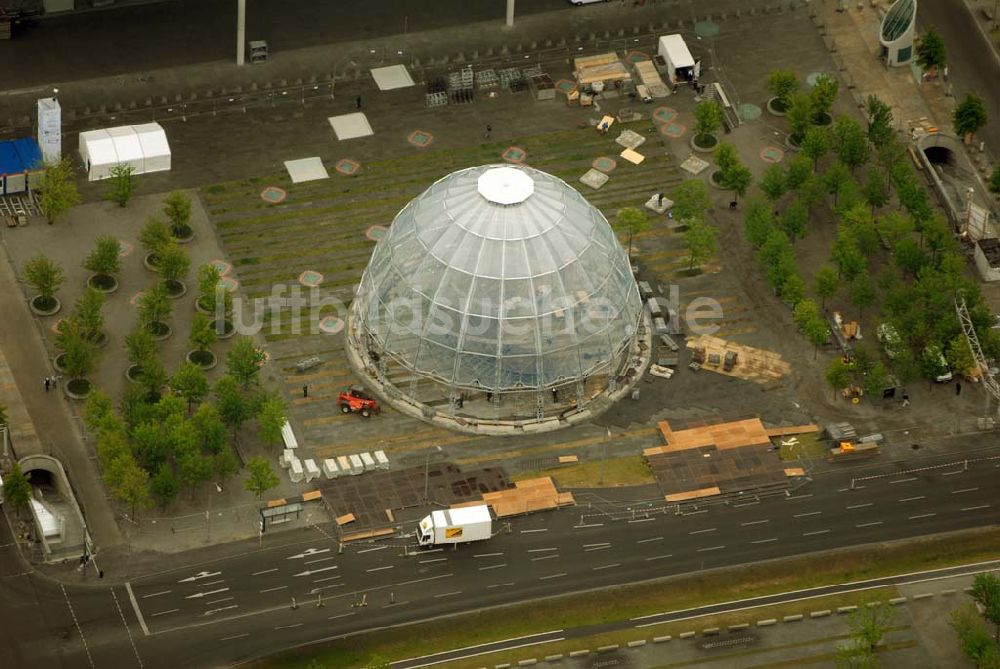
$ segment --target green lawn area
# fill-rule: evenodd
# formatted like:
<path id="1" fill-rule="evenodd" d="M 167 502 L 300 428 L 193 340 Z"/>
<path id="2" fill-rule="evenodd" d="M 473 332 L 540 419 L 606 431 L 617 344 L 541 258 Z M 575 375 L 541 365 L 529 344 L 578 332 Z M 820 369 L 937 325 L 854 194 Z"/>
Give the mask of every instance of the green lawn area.
<path id="1" fill-rule="evenodd" d="M 811 587 L 886 576 L 996 558 L 1000 552 L 1000 529 L 987 529 L 852 549 L 754 564 L 667 579 L 658 583 L 616 587 L 597 592 L 568 596 L 461 615 L 461 627 L 450 618 L 355 637 L 308 650 L 292 652 L 253 664 L 258 669 L 288 669 L 306 667 L 348 669 L 363 669 L 373 657 L 395 660 L 550 630 L 600 624 L 660 612 Z M 746 613 L 736 622 L 769 617 L 756 611 Z"/>
<path id="2" fill-rule="evenodd" d="M 591 488 L 641 485 L 655 482 L 654 478 L 641 455 L 607 459 L 603 461 L 584 462 L 546 469 L 520 473 L 514 477 L 514 481 L 540 477 L 551 476 L 559 488 Z"/>
<path id="3" fill-rule="evenodd" d="M 780 459 L 786 461 L 793 461 L 799 459 L 821 459 L 825 457 L 831 445 L 820 440 L 818 434 L 812 433 L 804 434 L 796 435 L 797 443 L 791 446 L 781 445 L 779 453 Z M 781 441 L 788 441 L 791 439 L 786 437 L 775 441 L 780 444 Z"/>

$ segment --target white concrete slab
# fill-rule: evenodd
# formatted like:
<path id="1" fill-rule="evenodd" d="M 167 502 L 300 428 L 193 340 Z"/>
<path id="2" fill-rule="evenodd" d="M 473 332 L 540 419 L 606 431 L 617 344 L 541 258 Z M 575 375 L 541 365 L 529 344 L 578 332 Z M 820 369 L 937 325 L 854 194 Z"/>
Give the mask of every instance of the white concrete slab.
<path id="1" fill-rule="evenodd" d="M 709 166 L 708 162 L 692 154 L 681 163 L 681 168 L 693 175 L 698 175 Z"/>
<path id="2" fill-rule="evenodd" d="M 608 182 L 610 176 L 592 168 L 580 178 L 580 182 L 596 190 L 599 189 Z"/>
<path id="3" fill-rule="evenodd" d="M 363 112 L 357 112 L 327 118 L 338 140 L 340 141 L 373 135 L 374 132 L 370 125 L 366 116 Z"/>
<path id="4" fill-rule="evenodd" d="M 370 71 L 379 89 L 384 91 L 413 86 L 415 83 L 404 65 L 395 65 L 373 69 Z"/>
<path id="5" fill-rule="evenodd" d="M 308 158 L 285 161 L 284 164 L 293 183 L 298 183 L 316 180 L 328 179 L 329 175 L 320 157 L 312 157 Z"/>

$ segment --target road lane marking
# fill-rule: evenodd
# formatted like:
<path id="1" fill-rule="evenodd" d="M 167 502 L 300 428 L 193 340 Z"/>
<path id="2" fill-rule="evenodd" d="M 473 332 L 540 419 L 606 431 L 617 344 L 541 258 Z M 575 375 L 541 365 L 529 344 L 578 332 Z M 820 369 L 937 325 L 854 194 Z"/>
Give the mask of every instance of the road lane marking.
<path id="1" fill-rule="evenodd" d="M 304 564 L 311 564 L 325 561 L 332 560 L 336 558 L 336 556 L 332 556 L 328 557 L 320 558 L 317 559 L 304 562 Z"/>
<path id="2" fill-rule="evenodd" d="M 822 529 L 824 530 L 820 530 L 803 533 L 802 536 L 810 536 L 823 534 L 828 533 L 832 530 L 828 529 Z"/>
<path id="3" fill-rule="evenodd" d="M 328 548 L 319 549 L 313 548 L 309 548 L 301 553 L 291 556 L 290 556 L 285 559 L 291 560 L 296 559 L 300 559 L 314 555 L 325 553 L 329 552 L 332 549 Z"/>
<path id="4" fill-rule="evenodd" d="M 707 529 L 703 529 L 699 530 L 689 531 L 689 535 L 693 535 L 713 532 L 717 530 L 717 528 L 709 528 Z"/>
<path id="5" fill-rule="evenodd" d="M 356 554 L 361 554 L 369 552 L 377 551 L 386 549 L 389 546 L 380 546 L 378 547 L 370 548 L 357 551 Z"/>
<path id="6" fill-rule="evenodd" d="M 206 617 L 211 616 L 219 612 L 232 609 L 239 608 L 239 605 L 234 604 L 227 606 L 213 609 L 206 611 L 203 615 Z"/>
<path id="7" fill-rule="evenodd" d="M 702 510 L 698 510 L 687 512 L 682 513 L 679 515 L 684 516 L 688 516 L 700 514 L 709 512 L 708 511 L 708 509 L 700 509 Z"/>
<path id="8" fill-rule="evenodd" d="M 815 511 L 811 512 L 806 512 L 798 514 L 793 515 L 793 518 L 797 518 L 808 517 L 816 515 L 820 515 L 823 511 Z"/>
<path id="9" fill-rule="evenodd" d="M 441 557 L 443 558 L 435 558 L 427 560 L 423 560 L 419 561 L 419 564 L 427 564 L 445 561 L 449 558 Z"/>
<path id="10" fill-rule="evenodd" d="M 778 540 L 778 538 L 770 538 L 766 539 L 758 540 L 750 542 L 753 544 L 760 544 L 774 542 Z"/>
<path id="11" fill-rule="evenodd" d="M 889 481 L 889 484 L 894 484 L 908 482 L 918 480 L 917 477 L 909 477 L 907 478 L 906 478 L 894 480 Z"/>
<path id="12" fill-rule="evenodd" d="M 176 608 L 168 610 L 159 612 L 151 614 L 150 618 L 151 617 L 155 617 L 172 613 L 177 612 L 180 610 Z"/>
<path id="13" fill-rule="evenodd" d="M 503 556 L 505 554 L 501 552 L 496 552 L 498 553 L 477 554 L 473 555 L 474 558 L 491 557 Z"/>
<path id="14" fill-rule="evenodd" d="M 410 603 L 408 599 L 407 601 L 395 602 L 387 604 L 382 606 L 382 608 L 388 608 L 400 606 Z"/>
<path id="15" fill-rule="evenodd" d="M 366 573 L 368 573 L 385 570 L 394 568 L 394 565 L 390 565 L 386 566 L 378 567 L 374 568 L 370 568 L 366 570 Z"/>
<path id="16" fill-rule="evenodd" d="M 943 472 L 941 476 L 957 475 L 965 472 L 963 471 L 965 470 L 957 470 L 955 471 L 947 472 Z"/>
<path id="17" fill-rule="evenodd" d="M 645 558 L 645 561 L 653 561 L 662 559 L 666 559 L 672 557 L 672 554 L 666 554 L 664 555 L 654 556 Z"/>
<path id="18" fill-rule="evenodd" d="M 532 533 L 543 532 L 548 531 L 548 528 L 538 528 L 534 529 L 524 529 L 520 530 L 520 533 Z"/>
<path id="19" fill-rule="evenodd" d="M 803 499 L 813 497 L 813 494 L 808 494 L 796 495 L 790 496 L 788 496 L 784 499 L 788 500 Z"/>
<path id="20" fill-rule="evenodd" d="M 568 574 L 564 573 L 557 573 L 559 574 L 555 574 L 539 577 L 539 580 L 545 580 L 557 578 L 566 576 Z"/>
<path id="21" fill-rule="evenodd" d="M 579 529 L 597 527 L 603 527 L 604 523 L 593 523 L 589 524 L 582 524 L 573 526 L 573 529 Z"/>
<path id="22" fill-rule="evenodd" d="M 637 541 L 638 544 L 654 542 L 663 540 L 665 538 L 662 536 L 657 536 L 659 537 L 655 537 L 638 540 Z"/>
<path id="23" fill-rule="evenodd" d="M 508 583 L 492 584 L 488 586 L 488 590 L 489 589 L 500 587 L 510 587 L 514 585 L 514 582 L 510 582 Z"/>
<path id="24" fill-rule="evenodd" d="M 234 599 L 234 596 L 229 596 L 231 597 L 227 597 L 215 600 L 205 602 L 206 606 L 219 603 L 226 601 L 228 601 Z"/>
<path id="25" fill-rule="evenodd" d="M 290 629 L 299 627 L 303 625 L 303 623 L 295 623 L 293 624 L 273 627 L 275 631 L 286 629 Z"/>
<path id="26" fill-rule="evenodd" d="M 901 498 L 896 501 L 902 502 L 917 501 L 915 500 L 925 499 L 926 496 L 920 495 L 921 496 L 916 496 L 905 498 Z"/>
<path id="27" fill-rule="evenodd" d="M 602 545 L 584 549 L 584 552 L 591 552 L 595 551 L 609 549 L 613 547 L 609 544 L 605 545 Z"/>
<path id="28" fill-rule="evenodd" d="M 173 591 L 168 590 L 167 591 L 163 591 L 155 593 L 144 595 L 141 598 L 145 599 L 146 598 L 156 597 L 162 595 L 169 593 Z"/>
<path id="29" fill-rule="evenodd" d="M 706 552 L 725 549 L 727 547 L 723 545 L 724 546 L 717 546 L 697 549 L 697 552 Z"/>
<path id="30" fill-rule="evenodd" d="M 356 615 L 355 614 L 355 612 L 350 612 L 329 617 L 328 620 L 333 620 Z"/>
<path id="31" fill-rule="evenodd" d="M 758 520 L 754 521 L 750 521 L 742 523 L 740 525 L 745 527 L 759 524 L 769 523 L 771 521 L 767 520 Z"/>
<path id="32" fill-rule="evenodd" d="M 258 591 L 261 593 L 261 594 L 274 591 L 285 589 L 289 586 L 286 585 L 281 585 L 283 586 L 279 586 L 266 589 Z"/>
<path id="33" fill-rule="evenodd" d="M 921 514 L 913 516 L 911 516 L 907 519 L 912 520 L 921 519 L 935 516 L 938 514 L 934 513 L 924 513 L 926 514 Z"/>
<path id="34" fill-rule="evenodd" d="M 548 559 L 556 558 L 561 557 L 557 554 L 550 554 L 548 555 L 540 556 L 531 558 L 531 561 L 538 561 Z"/>
<path id="35" fill-rule="evenodd" d="M 734 504 L 732 508 L 739 508 L 748 506 L 759 505 L 760 501 L 752 501 L 750 502 L 746 502 L 738 504 Z"/>
<path id="36" fill-rule="evenodd" d="M 249 637 L 251 635 L 248 633 L 244 633 L 242 634 L 235 635 L 222 638 L 219 640 L 224 641 L 232 640 Z"/>
<path id="37" fill-rule="evenodd" d="M 627 521 L 629 524 L 634 523 L 648 522 L 656 519 L 653 517 L 648 517 L 644 518 L 634 519 Z"/>
<path id="38" fill-rule="evenodd" d="M 131 645 L 140 669 L 143 669 L 143 663 L 136 646 L 129 626 L 126 620 L 118 599 L 113 587 L 111 588 L 111 592 L 124 627 L 125 627 Z"/>
<path id="39" fill-rule="evenodd" d="M 277 567 L 265 570 L 251 573 L 251 576 L 257 576 L 261 575 L 278 571 Z"/>
<path id="40" fill-rule="evenodd" d="M 868 503 L 858 504 L 847 506 L 846 509 L 851 510 L 865 508 L 869 507 L 873 505 L 874 504 L 870 502 Z"/>
<path id="41" fill-rule="evenodd" d="M 203 571 L 198 573 L 193 576 L 182 579 L 177 582 L 180 583 L 187 583 L 195 581 L 204 578 L 221 575 L 221 572 L 211 572 Z"/>
<path id="42" fill-rule="evenodd" d="M 145 636 L 149 636 L 149 632 L 142 613 L 139 607 L 132 589 L 130 582 L 126 582 L 125 587 L 128 594 L 141 629 L 143 630 Z"/>
<path id="43" fill-rule="evenodd" d="M 445 574 L 428 577 L 401 582 L 395 585 L 402 586 L 408 585 L 441 579 L 451 577 L 455 574 L 452 573 Z"/>
<path id="44" fill-rule="evenodd" d="M 201 587 L 205 587 L 225 582 L 225 579 L 221 579 L 215 581 L 203 583 L 202 582 Z"/>
<path id="45" fill-rule="evenodd" d="M 549 548 L 528 549 L 527 553 L 545 552 L 558 551 L 559 549 L 555 547 Z"/>
<path id="46" fill-rule="evenodd" d="M 964 511 L 971 511 L 984 509 L 990 507 L 990 504 L 986 504 L 982 505 L 962 508 L 959 510 Z"/>
<path id="47" fill-rule="evenodd" d="M 434 595 L 434 598 L 443 598 L 457 595 L 462 594 L 462 591 L 455 591 L 453 592 L 445 593 Z"/>
<path id="48" fill-rule="evenodd" d="M 980 489 L 977 487 L 971 487 L 973 488 L 968 488 L 955 490 L 951 491 L 951 494 L 959 494 L 963 493 L 968 492 L 978 491 Z"/>
<path id="49" fill-rule="evenodd" d="M 197 599 L 214 594 L 229 591 L 230 588 L 226 587 L 227 588 L 221 588 L 210 591 L 204 592 L 200 592 L 190 595 L 186 596 L 185 599 Z"/>
<path id="50" fill-rule="evenodd" d="M 612 568 L 621 566 L 620 563 L 613 563 L 611 564 L 603 565 L 601 566 L 593 567 L 592 570 L 600 570 Z"/>
<path id="51" fill-rule="evenodd" d="M 315 579 L 312 583 L 319 583 L 327 581 L 332 580 L 340 579 L 342 577 L 339 575 L 334 575 L 336 576 L 331 576 L 319 579 Z"/>
<path id="52" fill-rule="evenodd" d="M 506 562 L 501 564 L 489 565 L 488 566 L 480 567 L 479 570 L 490 570 L 498 568 L 506 567 L 507 566 Z"/>
<path id="53" fill-rule="evenodd" d="M 331 589 L 345 586 L 342 582 L 338 584 L 334 584 L 312 588 L 309 593 L 310 595 L 319 593 L 326 589 Z"/>
<path id="54" fill-rule="evenodd" d="M 338 565 L 332 565 L 334 566 L 322 567 L 317 569 L 307 570 L 293 575 L 294 577 L 309 576 L 313 574 L 319 573 L 336 569 L 338 569 Z"/>
<path id="55" fill-rule="evenodd" d="M 854 527 L 858 528 L 861 528 L 875 526 L 883 524 L 883 521 L 876 521 L 872 522 L 860 524 L 858 524 Z"/>

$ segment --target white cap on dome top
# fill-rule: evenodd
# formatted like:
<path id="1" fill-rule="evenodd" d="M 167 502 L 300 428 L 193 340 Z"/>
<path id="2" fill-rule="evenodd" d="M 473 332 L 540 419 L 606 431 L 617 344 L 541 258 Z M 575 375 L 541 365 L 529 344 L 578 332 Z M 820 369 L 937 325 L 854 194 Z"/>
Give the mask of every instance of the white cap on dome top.
<path id="1" fill-rule="evenodd" d="M 480 195 L 490 202 L 501 205 L 507 205 L 520 204 L 529 198 L 534 192 L 534 181 L 526 172 L 512 167 L 495 167 L 487 170 L 478 177 L 477 187 Z"/>

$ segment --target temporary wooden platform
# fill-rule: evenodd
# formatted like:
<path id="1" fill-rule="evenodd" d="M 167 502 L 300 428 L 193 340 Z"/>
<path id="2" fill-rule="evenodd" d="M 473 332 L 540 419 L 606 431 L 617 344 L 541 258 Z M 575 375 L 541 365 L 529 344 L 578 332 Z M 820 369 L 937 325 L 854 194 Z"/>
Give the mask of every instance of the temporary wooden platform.
<path id="1" fill-rule="evenodd" d="M 787 477 L 794 477 L 805 476 L 805 472 L 803 468 L 794 467 L 796 468 L 785 468 L 784 471 Z"/>
<path id="2" fill-rule="evenodd" d="M 703 498 L 721 494 L 720 488 L 716 487 L 708 487 L 684 492 L 665 495 L 666 502 L 680 502 Z"/>
<path id="3" fill-rule="evenodd" d="M 625 66 L 620 62 L 616 60 L 615 62 L 581 68 L 577 69 L 574 74 L 579 84 L 584 85 L 593 84 L 597 82 L 604 82 L 624 80 L 630 80 L 631 76 Z"/>
<path id="4" fill-rule="evenodd" d="M 658 424 L 665 441 L 666 446 L 650 448 L 643 451 L 646 456 L 714 445 L 719 451 L 746 446 L 770 444 L 770 438 L 759 418 L 751 418 L 743 420 L 699 426 L 681 430 L 674 431 L 666 420 Z"/>
<path id="5" fill-rule="evenodd" d="M 344 535 L 340 538 L 342 542 L 347 542 L 377 538 L 394 534 L 394 530 L 390 528 L 384 528 L 380 529 L 365 531 Z"/>
<path id="6" fill-rule="evenodd" d="M 574 59 L 574 69 L 577 70 L 611 64 L 619 61 L 618 56 L 613 52 L 579 57 Z"/>
<path id="7" fill-rule="evenodd" d="M 574 455 L 565 455 L 563 456 L 559 456 L 558 460 L 560 464 L 568 464 L 575 463 L 579 462 L 578 456 Z"/>
<path id="8" fill-rule="evenodd" d="M 557 490 L 551 477 L 541 477 L 516 482 L 514 488 L 496 492 L 484 493 L 483 498 L 483 503 L 489 504 L 498 518 L 508 517 L 575 504 L 575 500 L 570 492 L 561 493 Z"/>
<path id="9" fill-rule="evenodd" d="M 714 353 L 721 362 L 717 365 L 703 364 L 701 369 L 710 371 L 763 384 L 778 380 L 791 372 L 791 366 L 777 353 L 736 343 L 708 335 L 698 335 L 687 340 L 688 348 L 705 348 L 707 361 Z M 727 351 L 735 351 L 738 356 L 738 362 L 732 370 L 725 371 L 721 363 Z"/>
<path id="10" fill-rule="evenodd" d="M 339 527 L 349 523 L 354 522 L 356 519 L 353 513 L 349 513 L 337 517 L 336 521 Z"/>
<path id="11" fill-rule="evenodd" d="M 818 426 L 811 424 L 802 425 L 767 428 L 766 433 L 768 437 L 775 438 L 801 434 L 816 433 L 820 431 Z"/>

